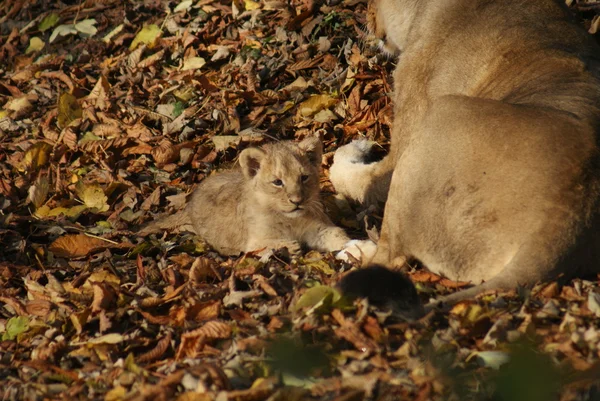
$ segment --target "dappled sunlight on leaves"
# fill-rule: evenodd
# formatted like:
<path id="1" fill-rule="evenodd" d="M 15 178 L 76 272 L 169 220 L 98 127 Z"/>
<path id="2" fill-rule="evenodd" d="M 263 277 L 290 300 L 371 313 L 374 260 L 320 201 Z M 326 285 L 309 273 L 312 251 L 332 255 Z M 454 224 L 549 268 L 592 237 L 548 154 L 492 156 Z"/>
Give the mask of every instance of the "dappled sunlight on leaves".
<path id="1" fill-rule="evenodd" d="M 215 171 L 234 167 L 241 149 L 275 140 L 302 139 L 317 132 L 324 144 L 322 188 L 327 214 L 354 237 L 378 236 L 381 213 L 361 209 L 336 195 L 327 177 L 335 149 L 359 137 L 377 141 L 385 153 L 392 119 L 390 74 L 395 62 L 382 55 L 361 32 L 366 21 L 366 1 L 252 0 L 47 2 L 34 0 L 0 2 L 0 395 L 1 400 L 237 400 L 488 400 L 587 400 L 597 393 L 600 355 L 600 301 L 598 281 L 574 280 L 563 286 L 553 282 L 526 292 L 489 293 L 476 300 L 460 303 L 447 313 L 436 311 L 410 324 L 361 300 L 349 301 L 335 288 L 341 276 L 357 265 L 336 260 L 331 254 L 310 251 L 295 259 L 279 253 L 264 264 L 256 253 L 223 258 L 183 227 L 178 231 L 141 237 L 138 232 L 144 224 L 181 209 L 197 184 Z M 468 285 L 431 274 L 417 267 L 404 266 L 424 301 Z M 598 30 L 598 17 L 592 9 L 585 22 L 590 33 Z"/>

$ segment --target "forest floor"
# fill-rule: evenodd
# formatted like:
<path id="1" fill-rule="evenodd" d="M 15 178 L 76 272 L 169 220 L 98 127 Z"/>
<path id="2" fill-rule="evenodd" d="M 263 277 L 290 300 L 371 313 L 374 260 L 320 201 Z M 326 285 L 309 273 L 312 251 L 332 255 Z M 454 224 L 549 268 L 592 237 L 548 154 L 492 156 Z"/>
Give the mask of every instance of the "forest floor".
<path id="1" fill-rule="evenodd" d="M 349 305 L 332 287 L 354 265 L 314 251 L 290 262 L 276 258 L 263 265 L 253 254 L 232 258 L 221 257 L 186 231 L 142 238 L 135 233 L 143 224 L 180 209 L 195 186 L 214 170 L 233 167 L 240 149 L 278 139 L 299 139 L 318 133 L 324 142 L 322 189 L 328 213 L 353 236 L 366 237 L 362 210 L 335 196 L 327 175 L 335 149 L 357 137 L 368 137 L 386 149 L 392 115 L 390 102 L 392 61 L 381 55 L 364 36 L 365 0 L 249 0 L 139 1 L 99 0 L 52 2 L 37 0 L 14 0 L 0 3 L 0 400 L 253 400 L 482 400 L 541 401 L 600 400 L 600 280 L 577 280 L 487 296 L 457 305 L 449 313 L 433 312 L 415 323 L 401 322 L 361 301 Z M 463 286 L 414 267 L 405 268 L 424 301 Z M 582 14 L 587 29 L 599 26 L 593 10 Z M 369 215 L 367 220 L 377 222 L 381 216 Z"/>

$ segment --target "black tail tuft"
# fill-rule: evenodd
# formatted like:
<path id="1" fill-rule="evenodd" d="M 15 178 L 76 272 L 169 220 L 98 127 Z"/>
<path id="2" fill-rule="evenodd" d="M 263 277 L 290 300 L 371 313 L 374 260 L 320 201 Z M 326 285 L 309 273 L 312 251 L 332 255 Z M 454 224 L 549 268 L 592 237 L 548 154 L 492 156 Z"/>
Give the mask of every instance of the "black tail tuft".
<path id="1" fill-rule="evenodd" d="M 338 286 L 344 295 L 357 298 L 367 298 L 371 304 L 378 306 L 391 308 L 396 315 L 408 321 L 416 320 L 424 315 L 424 310 L 414 285 L 407 276 L 399 272 L 390 270 L 380 265 L 371 265 L 371 266 L 353 271 L 346 275 L 340 282 Z"/>

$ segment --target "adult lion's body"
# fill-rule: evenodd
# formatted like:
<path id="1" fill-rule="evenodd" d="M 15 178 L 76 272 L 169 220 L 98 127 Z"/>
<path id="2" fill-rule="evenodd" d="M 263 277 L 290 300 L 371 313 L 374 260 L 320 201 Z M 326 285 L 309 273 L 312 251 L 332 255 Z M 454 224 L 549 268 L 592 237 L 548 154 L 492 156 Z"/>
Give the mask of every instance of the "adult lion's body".
<path id="1" fill-rule="evenodd" d="M 385 42 L 386 47 L 401 54 L 394 75 L 394 115 L 390 154 L 378 164 L 364 165 L 351 180 L 340 173 L 331 174 L 332 182 L 349 196 L 362 201 L 387 200 L 381 236 L 373 262 L 390 266 L 399 258 L 417 258 L 431 271 L 453 279 L 485 284 L 449 298 L 456 300 L 488 288 L 512 287 L 567 274 L 600 270 L 600 245 L 598 206 L 600 184 L 600 156 L 598 150 L 600 119 L 599 50 L 593 39 L 572 21 L 566 10 L 553 0 L 453 0 L 449 1 L 397 0 L 378 0 L 371 7 L 370 26 Z M 361 151 L 357 145 L 350 144 L 340 150 L 334 161 L 334 172 L 343 170 L 342 166 L 352 164 L 356 172 Z"/>

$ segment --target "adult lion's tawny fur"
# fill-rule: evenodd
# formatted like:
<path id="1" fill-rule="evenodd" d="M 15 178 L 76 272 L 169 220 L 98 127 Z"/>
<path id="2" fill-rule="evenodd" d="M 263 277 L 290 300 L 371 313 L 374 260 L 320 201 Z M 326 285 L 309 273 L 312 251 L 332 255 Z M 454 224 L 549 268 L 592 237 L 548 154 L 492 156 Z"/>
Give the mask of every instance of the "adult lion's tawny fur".
<path id="1" fill-rule="evenodd" d="M 186 224 L 192 224 L 195 233 L 203 238 L 220 253 L 228 255 L 264 249 L 262 255 L 268 255 L 271 250 L 286 247 L 292 253 L 298 252 L 302 244 L 314 249 L 325 251 L 341 250 L 350 240 L 342 229 L 333 225 L 324 212 L 320 201 L 319 172 L 321 161 L 322 145 L 318 138 L 309 138 L 297 144 L 289 141 L 268 144 L 260 148 L 247 148 L 240 155 L 241 169 L 216 174 L 205 179 L 194 192 L 188 205 L 181 212 L 150 224 L 141 231 L 142 235 L 162 229 L 167 229 Z"/>
<path id="2" fill-rule="evenodd" d="M 513 287 L 558 277 L 600 271 L 600 222 L 599 213 L 600 165 L 598 142 L 600 131 L 600 52 L 592 37 L 574 22 L 562 3 L 553 0 L 375 0 L 370 3 L 369 26 L 383 42 L 386 50 L 401 54 L 394 75 L 394 121 L 389 155 L 377 164 L 360 164 L 365 143 L 345 145 L 335 154 L 333 173 L 337 165 L 353 165 L 354 176 L 348 178 L 341 169 L 329 176 L 336 188 L 359 201 L 386 201 L 380 242 L 372 262 L 389 266 L 396 257 L 418 258 L 429 270 L 455 280 L 485 283 L 445 298 L 451 303 L 489 289 Z"/>

